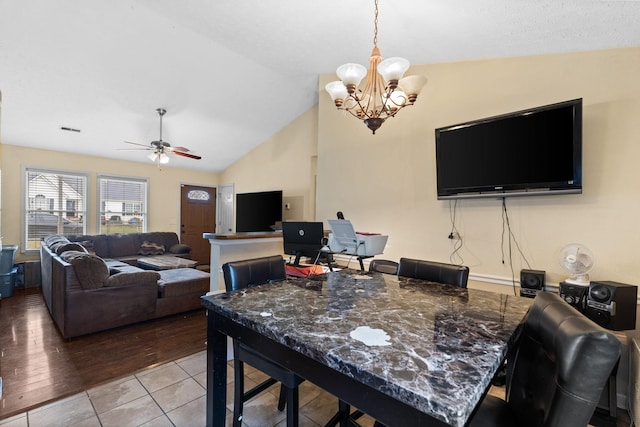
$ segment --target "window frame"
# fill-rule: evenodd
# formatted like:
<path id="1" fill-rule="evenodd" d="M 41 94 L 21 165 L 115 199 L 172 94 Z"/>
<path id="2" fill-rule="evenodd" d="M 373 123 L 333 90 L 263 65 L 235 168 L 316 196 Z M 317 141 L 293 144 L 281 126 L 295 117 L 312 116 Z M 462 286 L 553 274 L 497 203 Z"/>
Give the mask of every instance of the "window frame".
<path id="1" fill-rule="evenodd" d="M 55 199 L 48 199 L 44 193 L 38 193 L 34 195 L 34 199 L 41 196 L 44 200 L 43 209 L 36 209 L 30 206 L 30 191 L 31 187 L 29 177 L 31 173 L 46 175 L 59 175 L 71 177 L 76 179 L 83 184 L 83 188 L 78 193 L 78 189 L 72 188 L 81 196 L 76 200 L 74 212 L 83 219 L 78 223 L 82 225 L 82 229 L 72 234 L 86 234 L 87 230 L 88 204 L 88 197 L 89 175 L 84 172 L 28 166 L 23 166 L 21 172 L 22 185 L 21 186 L 21 224 L 20 238 L 23 253 L 28 254 L 38 253 L 40 249 L 40 243 L 34 243 L 38 246 L 34 248 L 31 243 L 34 239 L 29 237 L 29 217 L 32 212 L 35 215 L 39 210 L 46 214 L 61 215 L 66 220 L 69 209 L 68 200 L 63 202 L 62 206 L 58 208 L 53 204 Z"/>
<path id="2" fill-rule="evenodd" d="M 149 178 L 129 176 L 109 174 L 98 174 L 96 178 L 96 228 L 98 234 L 118 234 L 103 228 L 108 225 L 109 218 L 106 218 L 110 210 L 103 208 L 102 185 L 102 181 L 107 180 L 122 181 L 137 184 L 142 184 L 144 193 L 143 200 L 141 201 L 123 200 L 115 203 L 121 203 L 122 207 L 122 212 L 116 212 L 122 221 L 125 216 L 142 217 L 141 228 L 134 232 L 147 232 L 149 221 Z M 128 205 L 135 203 L 141 203 L 143 206 L 142 212 L 135 212 L 131 215 L 126 215 Z M 104 220 L 102 217 L 104 214 Z"/>

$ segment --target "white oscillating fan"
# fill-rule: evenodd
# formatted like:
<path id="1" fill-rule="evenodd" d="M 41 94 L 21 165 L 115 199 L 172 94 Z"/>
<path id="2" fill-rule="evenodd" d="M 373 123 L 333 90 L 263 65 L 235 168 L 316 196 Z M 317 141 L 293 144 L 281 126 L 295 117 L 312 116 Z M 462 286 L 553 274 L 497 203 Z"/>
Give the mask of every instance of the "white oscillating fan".
<path id="1" fill-rule="evenodd" d="M 584 245 L 574 243 L 564 246 L 559 253 L 559 262 L 561 266 L 566 272 L 570 274 L 570 277 L 564 281 L 567 283 L 583 286 L 589 286 L 589 277 L 588 272 L 593 268 L 594 260 L 592 252 Z"/>

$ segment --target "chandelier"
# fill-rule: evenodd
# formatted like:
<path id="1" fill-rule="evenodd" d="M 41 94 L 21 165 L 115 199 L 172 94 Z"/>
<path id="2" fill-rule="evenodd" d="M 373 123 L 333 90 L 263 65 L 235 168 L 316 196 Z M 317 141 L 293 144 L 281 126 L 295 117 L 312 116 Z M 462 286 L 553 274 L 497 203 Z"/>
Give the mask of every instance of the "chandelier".
<path id="1" fill-rule="evenodd" d="M 398 57 L 389 58 L 383 61 L 377 45 L 378 21 L 378 0 L 375 0 L 375 10 L 373 48 L 369 61 L 369 70 L 360 64 L 348 63 L 339 67 L 336 73 L 341 80 L 328 83 L 325 87 L 335 104 L 338 110 L 344 110 L 361 120 L 374 133 L 381 126 L 388 117 L 394 117 L 404 106 L 413 105 L 419 93 L 427 81 L 426 77 L 419 75 L 403 77 L 410 64 L 408 60 Z M 367 78 L 363 88 L 359 88 L 361 82 L 366 75 Z"/>

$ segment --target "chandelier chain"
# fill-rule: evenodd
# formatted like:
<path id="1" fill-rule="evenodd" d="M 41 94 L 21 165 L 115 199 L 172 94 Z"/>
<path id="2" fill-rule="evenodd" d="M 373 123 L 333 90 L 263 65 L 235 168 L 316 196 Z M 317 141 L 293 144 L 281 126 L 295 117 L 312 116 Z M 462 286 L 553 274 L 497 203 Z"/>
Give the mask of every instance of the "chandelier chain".
<path id="1" fill-rule="evenodd" d="M 378 24 L 378 0 L 373 1 L 375 5 L 374 22 L 374 32 L 373 43 L 374 47 L 377 47 Z"/>

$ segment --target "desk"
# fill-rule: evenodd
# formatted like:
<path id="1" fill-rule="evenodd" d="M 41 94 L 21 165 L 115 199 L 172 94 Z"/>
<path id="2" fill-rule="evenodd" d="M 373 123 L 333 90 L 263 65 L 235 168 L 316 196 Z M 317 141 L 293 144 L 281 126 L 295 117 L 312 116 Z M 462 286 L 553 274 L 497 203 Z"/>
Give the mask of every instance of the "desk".
<path id="1" fill-rule="evenodd" d="M 224 426 L 226 391 L 226 336 L 240 339 L 310 381 L 389 426 L 464 425 L 490 385 L 491 380 L 519 335 L 523 318 L 530 304 L 530 299 L 471 289 L 465 289 L 390 275 L 344 270 L 327 274 L 322 280 L 301 278 L 252 288 L 247 290 L 202 297 L 203 304 L 208 310 L 207 375 L 207 426 Z M 364 326 L 387 333 L 390 345 L 370 346 L 351 337 L 352 331 Z"/>

